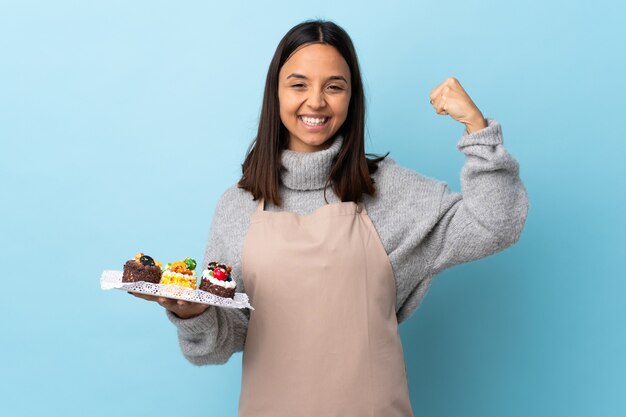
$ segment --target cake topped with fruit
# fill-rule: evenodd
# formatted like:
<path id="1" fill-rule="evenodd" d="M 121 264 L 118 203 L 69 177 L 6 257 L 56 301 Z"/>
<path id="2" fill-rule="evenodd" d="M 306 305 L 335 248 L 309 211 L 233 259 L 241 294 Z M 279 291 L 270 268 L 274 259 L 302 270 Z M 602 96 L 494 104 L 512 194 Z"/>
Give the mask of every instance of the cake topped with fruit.
<path id="1" fill-rule="evenodd" d="M 195 274 L 196 262 L 193 258 L 186 258 L 182 261 L 177 261 L 172 263 L 168 263 L 163 272 L 160 283 L 163 284 L 167 284 L 176 285 L 193 289 L 196 289 L 197 283 L 197 279 Z"/>
<path id="2" fill-rule="evenodd" d="M 231 277 L 232 267 L 219 262 L 210 262 L 207 267 L 203 272 L 201 277 L 201 281 L 199 289 L 224 298 L 233 298 L 235 293 L 236 283 Z"/>
<path id="3" fill-rule="evenodd" d="M 155 283 L 159 283 L 161 279 L 161 268 L 162 266 L 160 262 L 155 260 L 151 257 L 141 252 L 135 255 L 134 259 L 128 260 L 124 265 L 122 278 L 122 282 L 139 282 L 141 281 Z"/>

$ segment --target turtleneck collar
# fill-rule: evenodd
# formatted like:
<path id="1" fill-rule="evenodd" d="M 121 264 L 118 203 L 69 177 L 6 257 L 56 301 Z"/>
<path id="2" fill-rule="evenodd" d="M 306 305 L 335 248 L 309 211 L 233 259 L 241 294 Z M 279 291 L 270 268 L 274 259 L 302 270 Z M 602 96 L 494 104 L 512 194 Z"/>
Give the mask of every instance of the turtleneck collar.
<path id="1" fill-rule="evenodd" d="M 281 176 L 282 183 L 288 188 L 302 191 L 323 189 L 330 174 L 333 158 L 339 153 L 343 140 L 342 136 L 336 136 L 330 147 L 324 150 L 313 152 L 298 152 L 286 149 L 281 152 L 282 164 L 285 169 Z"/>

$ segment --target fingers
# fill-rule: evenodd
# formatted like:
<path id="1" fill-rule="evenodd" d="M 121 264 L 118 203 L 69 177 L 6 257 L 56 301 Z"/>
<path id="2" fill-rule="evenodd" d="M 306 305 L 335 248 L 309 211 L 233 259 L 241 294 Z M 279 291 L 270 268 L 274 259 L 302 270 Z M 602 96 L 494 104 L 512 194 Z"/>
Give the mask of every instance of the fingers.
<path id="1" fill-rule="evenodd" d="M 209 306 L 204 304 L 188 302 L 183 300 L 176 300 L 171 307 L 165 307 L 172 312 L 180 318 L 187 319 L 195 317 L 203 313 Z"/>
<path id="2" fill-rule="evenodd" d="M 448 114 L 447 113 L 445 108 L 446 102 L 446 96 L 443 94 L 436 96 L 433 99 L 432 96 L 430 102 L 437 114 L 444 115 Z"/>
<path id="3" fill-rule="evenodd" d="M 448 79 L 437 86 L 432 90 L 430 94 L 430 98 L 434 101 L 436 97 L 440 96 L 440 95 L 442 91 L 447 85 L 449 82 L 450 78 Z"/>
<path id="4" fill-rule="evenodd" d="M 462 87 L 457 79 L 453 77 L 450 77 L 433 89 L 430 94 L 430 102 L 437 114 L 444 115 L 448 115 L 447 103 L 449 99 L 454 100 L 457 95 L 456 92 L 460 90 L 463 91 Z"/>
<path id="5" fill-rule="evenodd" d="M 171 299 L 163 297 L 158 297 L 157 301 L 159 305 L 169 310 L 171 310 L 175 309 L 178 304 L 178 300 L 179 302 L 180 300 Z"/>
<path id="6" fill-rule="evenodd" d="M 180 316 L 184 315 L 185 312 L 191 311 L 197 309 L 200 304 L 196 303 L 192 303 L 182 300 L 172 299 L 163 297 L 159 297 L 158 300 L 159 305 L 166 309 L 175 313 Z"/>
<path id="7" fill-rule="evenodd" d="M 138 298 L 141 298 L 150 301 L 157 301 L 158 299 L 158 297 L 152 295 L 146 294 L 137 293 L 131 292 L 127 292 L 130 294 Z"/>
<path id="8" fill-rule="evenodd" d="M 446 84 L 447 81 L 434 88 L 431 92 L 430 97 L 430 103 L 435 110 L 437 114 L 443 115 L 447 114 L 445 110 L 446 98 L 445 94 L 449 89 Z"/>
<path id="9" fill-rule="evenodd" d="M 141 298 L 150 301 L 156 302 L 160 305 L 164 307 L 169 309 L 173 307 L 180 306 L 184 307 L 191 303 L 183 300 L 170 299 L 170 298 L 139 293 L 129 292 L 128 293 L 138 298 Z"/>
<path id="10" fill-rule="evenodd" d="M 172 312 L 181 318 L 191 318 L 197 316 L 206 310 L 209 306 L 204 304 L 185 301 L 186 300 L 178 300 L 164 297 L 138 293 L 127 292 L 135 297 L 158 303 L 162 307 Z"/>
<path id="11" fill-rule="evenodd" d="M 164 305 L 168 305 L 175 306 L 173 305 L 181 306 L 186 307 L 184 306 L 189 306 L 191 303 L 184 300 L 171 299 L 163 297 L 159 297 L 159 304 Z"/>

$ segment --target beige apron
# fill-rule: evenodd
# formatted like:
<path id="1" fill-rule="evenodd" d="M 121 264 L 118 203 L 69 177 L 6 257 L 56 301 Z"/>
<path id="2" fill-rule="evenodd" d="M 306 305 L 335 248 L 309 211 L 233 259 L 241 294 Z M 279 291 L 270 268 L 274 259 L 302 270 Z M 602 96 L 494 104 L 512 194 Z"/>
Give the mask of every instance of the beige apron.
<path id="1" fill-rule="evenodd" d="M 403 417 L 412 416 L 402 350 L 395 310 L 396 290 L 391 265 L 377 233 L 362 204 L 347 202 L 325 205 L 308 215 L 302 216 L 294 213 L 264 211 L 262 199 L 252 217 L 242 252 L 242 270 L 246 291 L 255 310 L 251 312 L 243 359 L 243 372 L 239 411 L 239 417 Z"/>

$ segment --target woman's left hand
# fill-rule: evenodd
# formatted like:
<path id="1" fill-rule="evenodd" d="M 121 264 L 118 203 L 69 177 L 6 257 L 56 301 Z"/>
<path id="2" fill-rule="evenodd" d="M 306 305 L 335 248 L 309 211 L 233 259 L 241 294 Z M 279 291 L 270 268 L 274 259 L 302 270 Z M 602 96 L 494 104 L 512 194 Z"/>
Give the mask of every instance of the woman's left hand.
<path id="1" fill-rule="evenodd" d="M 481 112 L 463 88 L 457 79 L 450 77 L 431 91 L 430 96 L 430 102 L 436 110 L 437 114 L 444 115 L 449 115 L 454 119 L 466 125 L 468 133 L 470 133 L 485 128 L 487 124 Z"/>
<path id="2" fill-rule="evenodd" d="M 209 306 L 209 305 L 181 300 L 172 299 L 152 295 L 129 292 L 133 296 L 157 303 L 177 316 L 182 319 L 188 319 L 201 315 Z"/>

